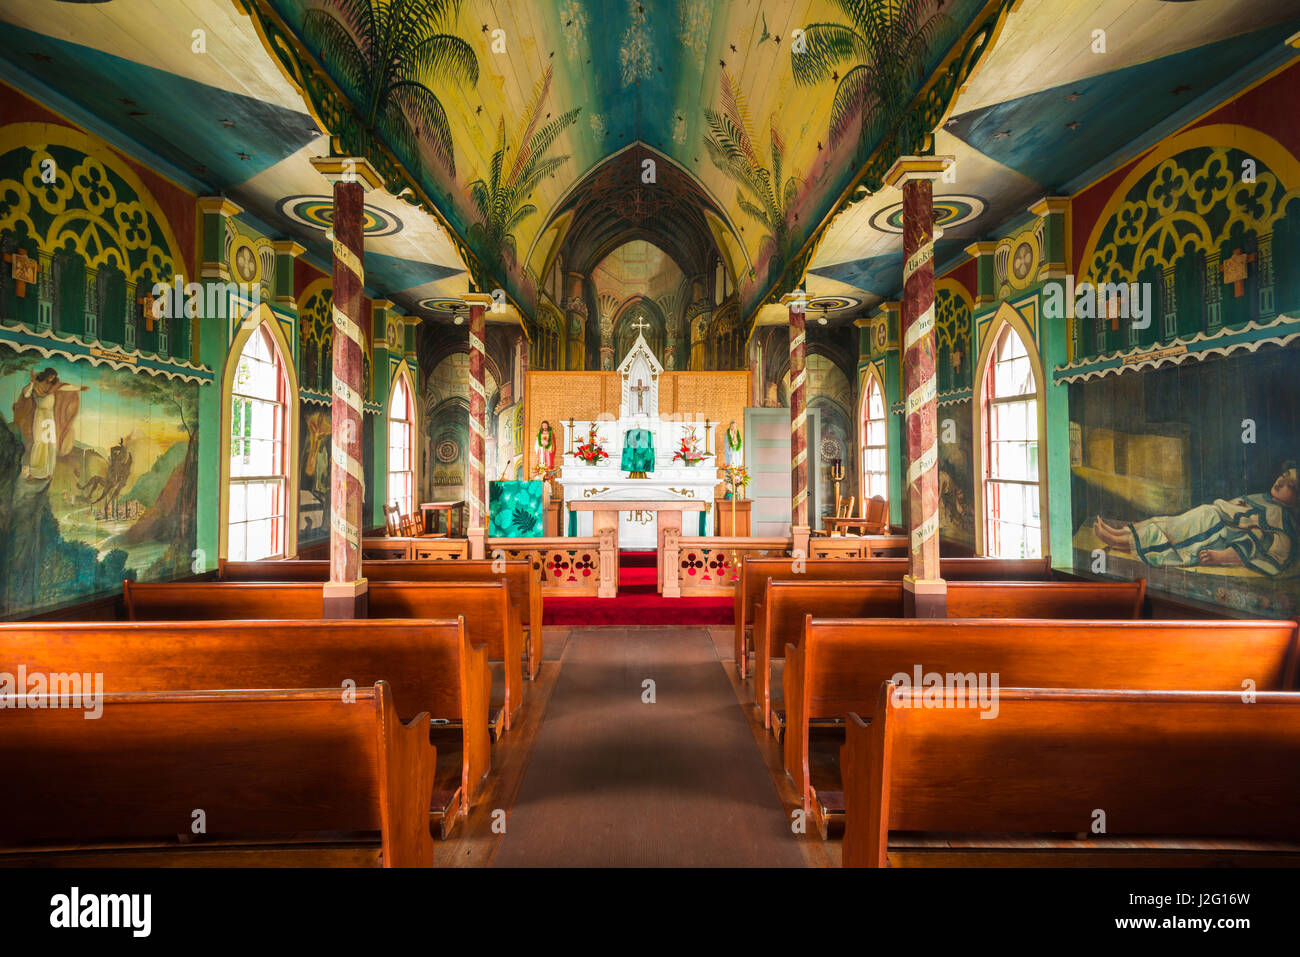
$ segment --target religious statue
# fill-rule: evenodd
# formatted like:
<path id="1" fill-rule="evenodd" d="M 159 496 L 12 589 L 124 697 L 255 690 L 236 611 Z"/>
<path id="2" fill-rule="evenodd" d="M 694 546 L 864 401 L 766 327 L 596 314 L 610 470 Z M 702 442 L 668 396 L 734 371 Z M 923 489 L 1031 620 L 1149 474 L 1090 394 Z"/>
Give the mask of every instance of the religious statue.
<path id="1" fill-rule="evenodd" d="M 629 429 L 625 436 L 620 469 L 628 472 L 630 478 L 644 478 L 655 468 L 652 433 L 646 428 Z"/>
<path id="2" fill-rule="evenodd" d="M 552 428 L 547 420 L 543 420 L 538 430 L 536 446 L 539 465 L 548 470 L 555 469 L 555 446 Z"/>
<path id="3" fill-rule="evenodd" d="M 724 467 L 743 466 L 743 441 L 735 420 L 732 420 L 726 430 L 725 437 Z"/>

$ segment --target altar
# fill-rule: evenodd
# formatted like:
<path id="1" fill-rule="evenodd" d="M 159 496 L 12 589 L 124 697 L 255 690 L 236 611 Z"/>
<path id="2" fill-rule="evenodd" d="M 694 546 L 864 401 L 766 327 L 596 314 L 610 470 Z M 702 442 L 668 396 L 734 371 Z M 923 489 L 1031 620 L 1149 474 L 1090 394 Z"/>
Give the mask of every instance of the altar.
<path id="1" fill-rule="evenodd" d="M 659 390 L 663 369 L 640 334 L 618 368 L 621 392 L 619 415 L 564 422 L 562 466 L 557 481 L 564 489 L 566 535 L 590 536 L 617 516 L 619 550 L 658 550 L 664 529 L 675 526 L 687 535 L 712 535 L 712 503 L 720 480 L 713 447 L 713 434 L 718 422 L 701 415 L 659 415 Z M 595 462 L 584 461 L 578 450 L 594 441 L 606 454 Z M 691 465 L 674 456 L 684 445 L 693 450 Z"/>

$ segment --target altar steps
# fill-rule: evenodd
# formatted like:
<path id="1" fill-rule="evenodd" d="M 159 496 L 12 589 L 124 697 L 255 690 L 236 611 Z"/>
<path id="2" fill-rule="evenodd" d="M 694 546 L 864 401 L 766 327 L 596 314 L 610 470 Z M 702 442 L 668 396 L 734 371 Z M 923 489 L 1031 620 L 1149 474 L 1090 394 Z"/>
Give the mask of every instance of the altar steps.
<path id="1" fill-rule="evenodd" d="M 666 599 L 657 594 L 657 574 L 656 553 L 652 551 L 627 551 L 620 553 L 618 594 L 615 599 L 546 597 L 544 608 L 544 623 L 548 625 L 622 625 L 705 625 L 734 623 L 732 597 L 701 597 Z"/>

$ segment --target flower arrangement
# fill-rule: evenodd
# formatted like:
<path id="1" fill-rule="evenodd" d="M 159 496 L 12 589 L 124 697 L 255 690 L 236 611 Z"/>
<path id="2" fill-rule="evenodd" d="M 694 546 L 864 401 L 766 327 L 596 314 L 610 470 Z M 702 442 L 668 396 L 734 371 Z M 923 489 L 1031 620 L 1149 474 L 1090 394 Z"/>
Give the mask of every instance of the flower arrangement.
<path id="1" fill-rule="evenodd" d="M 608 458 L 608 454 L 600 442 L 596 427 L 593 423 L 590 429 L 587 441 L 578 444 L 575 454 L 578 458 L 590 465 L 598 465 L 602 459 Z"/>
<path id="2" fill-rule="evenodd" d="M 681 445 L 672 457 L 672 461 L 681 460 L 685 466 L 693 466 L 707 457 L 699 447 L 698 440 L 694 427 L 687 426 L 681 440 Z"/>
<path id="3" fill-rule="evenodd" d="M 533 469 L 533 473 L 539 480 L 548 481 L 555 477 L 559 472 L 558 468 L 548 466 L 541 464 L 536 464 Z"/>
<path id="4" fill-rule="evenodd" d="M 724 468 L 724 479 L 727 497 L 740 497 L 740 492 L 750 484 L 750 477 L 745 466 L 741 465 L 733 465 Z"/>

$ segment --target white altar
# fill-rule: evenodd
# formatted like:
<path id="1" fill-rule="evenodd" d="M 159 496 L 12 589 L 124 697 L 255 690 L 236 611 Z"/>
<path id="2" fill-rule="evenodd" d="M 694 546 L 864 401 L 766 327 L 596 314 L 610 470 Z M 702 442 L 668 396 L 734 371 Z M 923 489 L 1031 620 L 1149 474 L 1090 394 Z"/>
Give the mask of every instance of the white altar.
<path id="1" fill-rule="evenodd" d="M 591 536 L 594 516 L 617 511 L 619 550 L 657 550 L 662 519 L 671 510 L 685 535 L 702 534 L 696 512 L 704 514 L 704 534 L 712 534 L 712 501 L 720 480 L 711 435 L 718 423 L 705 417 L 659 416 L 658 401 L 661 366 L 640 334 L 616 370 L 621 375 L 621 400 L 618 418 L 564 422 L 564 453 L 558 482 L 563 486 L 566 508 L 565 527 L 570 535 Z M 632 478 L 620 468 L 626 435 L 636 428 L 650 431 L 654 465 L 644 478 Z M 586 441 L 592 425 L 609 457 L 596 465 L 588 465 L 573 454 L 580 442 Z M 692 428 L 705 457 L 691 467 L 672 460 L 684 437 Z M 665 512 L 655 506 L 664 503 Z"/>

